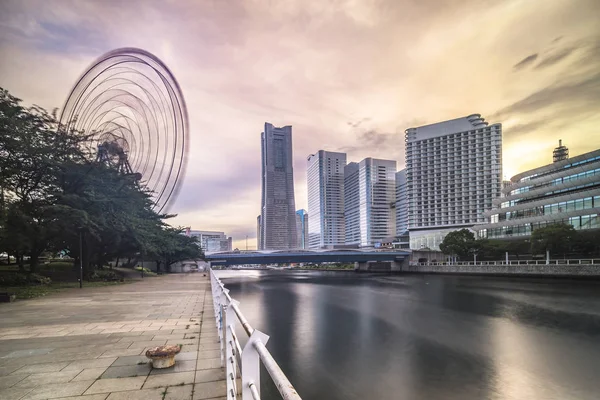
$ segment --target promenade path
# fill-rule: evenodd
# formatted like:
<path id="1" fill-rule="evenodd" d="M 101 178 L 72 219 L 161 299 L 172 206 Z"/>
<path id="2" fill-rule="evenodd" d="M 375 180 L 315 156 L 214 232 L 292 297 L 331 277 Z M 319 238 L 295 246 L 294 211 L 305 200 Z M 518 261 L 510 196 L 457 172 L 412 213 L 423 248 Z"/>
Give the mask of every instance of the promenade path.
<path id="1" fill-rule="evenodd" d="M 219 344 L 214 320 L 209 278 L 200 273 L 193 273 L 147 278 L 130 284 L 68 291 L 43 298 L 0 304 L 0 400 L 26 400 L 45 399 L 126 400 L 226 399 L 225 373 L 220 366 Z M 144 355 L 148 348 L 166 344 L 183 344 L 174 367 L 161 370 L 153 369 Z"/>

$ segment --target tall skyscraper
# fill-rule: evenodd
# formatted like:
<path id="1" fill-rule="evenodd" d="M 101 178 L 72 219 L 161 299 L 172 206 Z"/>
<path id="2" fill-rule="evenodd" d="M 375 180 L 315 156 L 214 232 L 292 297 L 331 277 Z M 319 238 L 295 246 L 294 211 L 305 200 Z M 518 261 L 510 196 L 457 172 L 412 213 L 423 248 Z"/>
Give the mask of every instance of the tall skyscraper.
<path id="1" fill-rule="evenodd" d="M 392 239 L 396 232 L 395 224 L 396 220 L 395 211 L 395 183 L 396 161 L 367 158 L 358 163 L 350 163 L 345 167 L 344 190 L 345 229 L 346 245 L 357 245 L 361 247 L 371 247 Z"/>
<path id="2" fill-rule="evenodd" d="M 292 126 L 278 128 L 269 123 L 265 123 L 264 131 L 261 136 L 262 164 L 262 170 L 261 231 L 260 237 L 261 249 L 274 250 L 294 249 L 297 245 L 295 205 L 293 173 L 292 140 Z"/>
<path id="3" fill-rule="evenodd" d="M 395 205 L 396 227 L 396 236 L 398 237 L 406 234 L 408 230 L 408 197 L 407 192 L 406 169 L 404 169 L 395 173 L 396 183 L 396 196 Z"/>
<path id="4" fill-rule="evenodd" d="M 439 245 L 447 233 L 456 229 L 469 228 L 487 221 L 483 213 L 492 208 L 492 200 L 500 195 L 502 183 L 502 133 L 501 124 L 488 125 L 478 113 L 469 116 L 406 130 L 406 173 L 408 193 L 410 244 L 411 249 L 429 248 L 439 250 Z"/>
<path id="5" fill-rule="evenodd" d="M 309 227 L 309 245 L 310 249 L 331 248 L 337 245 L 343 245 L 345 241 L 344 208 L 344 168 L 346 164 L 346 154 L 342 153 L 320 150 L 315 154 L 311 154 L 307 159 L 308 212 L 311 218 L 311 223 Z"/>
<path id="6" fill-rule="evenodd" d="M 308 240 L 309 218 L 309 214 L 304 209 L 296 210 L 296 218 L 297 240 L 298 240 L 297 247 L 299 249 L 308 249 Z"/>

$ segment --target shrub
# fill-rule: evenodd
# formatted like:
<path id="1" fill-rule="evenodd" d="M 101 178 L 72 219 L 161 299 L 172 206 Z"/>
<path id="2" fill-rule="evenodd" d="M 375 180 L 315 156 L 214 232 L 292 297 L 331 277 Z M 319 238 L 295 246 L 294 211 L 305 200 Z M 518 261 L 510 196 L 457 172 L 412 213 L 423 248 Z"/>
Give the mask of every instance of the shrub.
<path id="1" fill-rule="evenodd" d="M 94 270 L 89 276 L 89 280 L 92 281 L 118 281 L 122 279 L 121 275 L 114 271 L 108 270 Z"/>
<path id="2" fill-rule="evenodd" d="M 33 273 L 28 275 L 20 273 L 8 273 L 4 274 L 0 274 L 0 286 L 15 286 L 38 285 L 48 285 L 52 282 L 50 278 L 37 274 Z"/>

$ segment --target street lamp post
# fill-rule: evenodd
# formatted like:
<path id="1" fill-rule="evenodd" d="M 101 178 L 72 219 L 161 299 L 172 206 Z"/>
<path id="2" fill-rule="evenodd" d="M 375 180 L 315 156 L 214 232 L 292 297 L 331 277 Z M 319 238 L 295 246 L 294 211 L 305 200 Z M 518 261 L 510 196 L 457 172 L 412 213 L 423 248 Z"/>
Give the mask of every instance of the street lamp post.
<path id="1" fill-rule="evenodd" d="M 80 276 L 79 278 L 80 288 L 82 288 L 83 274 L 83 254 L 82 235 L 82 230 L 79 230 L 80 257 Z"/>

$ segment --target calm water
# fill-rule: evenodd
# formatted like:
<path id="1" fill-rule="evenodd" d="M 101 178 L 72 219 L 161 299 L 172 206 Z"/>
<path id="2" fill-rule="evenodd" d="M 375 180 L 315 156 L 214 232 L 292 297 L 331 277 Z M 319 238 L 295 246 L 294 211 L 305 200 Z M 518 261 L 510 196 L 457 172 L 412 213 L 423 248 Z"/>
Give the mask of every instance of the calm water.
<path id="1" fill-rule="evenodd" d="M 219 271 L 220 275 L 252 325 L 270 336 L 268 347 L 303 399 L 401 399 L 461 399 L 560 399 L 600 399 L 600 283 L 574 281 L 413 275 L 403 276 L 362 275 L 334 272 Z M 263 399 L 278 399 L 275 387 L 263 384 Z M 263 383 L 267 375 L 263 370 Z"/>

